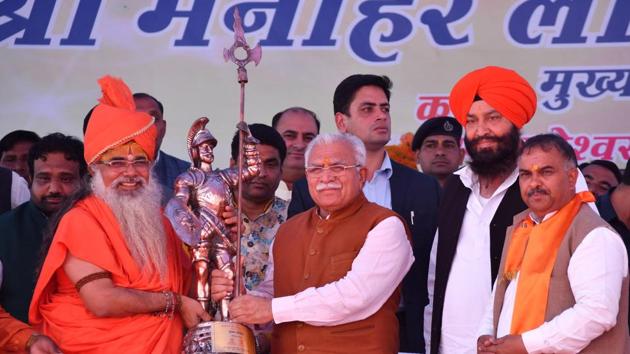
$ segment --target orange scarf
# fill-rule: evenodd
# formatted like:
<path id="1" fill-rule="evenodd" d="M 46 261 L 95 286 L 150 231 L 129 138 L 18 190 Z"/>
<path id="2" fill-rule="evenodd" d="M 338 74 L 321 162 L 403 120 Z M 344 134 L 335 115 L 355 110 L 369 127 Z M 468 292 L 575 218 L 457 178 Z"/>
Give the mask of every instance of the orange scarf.
<path id="1" fill-rule="evenodd" d="M 564 237 L 566 232 L 583 203 L 595 201 L 594 196 L 589 192 L 580 192 L 554 215 L 536 226 L 529 216 L 514 229 L 508 251 L 503 275 L 506 281 L 512 281 L 519 272 L 514 310 L 511 326 L 511 334 L 516 335 L 535 328 L 544 323 L 551 273 L 555 263 L 558 249 Z"/>

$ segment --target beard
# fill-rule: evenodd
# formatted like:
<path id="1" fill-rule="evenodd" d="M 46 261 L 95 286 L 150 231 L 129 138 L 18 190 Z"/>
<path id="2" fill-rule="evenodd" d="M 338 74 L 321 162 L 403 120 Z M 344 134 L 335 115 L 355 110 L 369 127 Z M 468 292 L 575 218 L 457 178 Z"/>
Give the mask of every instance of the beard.
<path id="1" fill-rule="evenodd" d="M 517 128 L 512 126 L 510 132 L 501 136 L 488 136 L 476 137 L 470 141 L 466 136 L 464 140 L 466 149 L 471 158 L 469 165 L 473 172 L 479 176 L 486 177 L 497 177 L 512 172 L 516 164 L 518 156 L 520 139 L 520 134 Z M 478 146 L 481 140 L 494 140 L 497 144 L 496 149 L 486 148 L 479 150 Z"/>
<path id="2" fill-rule="evenodd" d="M 127 177 L 120 177 L 116 179 L 106 188 L 100 171 L 96 170 L 92 179 L 91 186 L 94 193 L 108 204 L 117 220 L 129 250 L 136 263 L 145 271 L 156 271 L 160 274 L 160 278 L 164 280 L 168 278 L 167 255 L 167 236 L 162 222 L 161 199 L 161 186 L 155 182 L 153 177 L 147 182 L 140 177 L 131 178 Z M 125 181 L 139 181 L 141 185 L 138 190 L 131 192 L 121 192 L 115 187 Z"/>

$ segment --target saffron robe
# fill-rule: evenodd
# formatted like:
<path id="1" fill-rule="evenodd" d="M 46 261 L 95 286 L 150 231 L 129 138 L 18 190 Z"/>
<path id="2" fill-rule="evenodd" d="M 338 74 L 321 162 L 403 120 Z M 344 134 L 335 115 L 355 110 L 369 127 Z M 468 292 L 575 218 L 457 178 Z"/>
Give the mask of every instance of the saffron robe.
<path id="1" fill-rule="evenodd" d="M 171 318 L 146 314 L 139 314 L 123 317 L 97 317 L 87 309 L 74 286 L 65 273 L 63 265 L 68 254 L 91 263 L 111 273 L 114 285 L 138 290 L 158 292 L 165 290 L 183 293 L 185 269 L 190 267 L 190 262 L 185 255 L 181 244 L 166 219 L 162 217 L 167 236 L 168 268 L 168 279 L 162 281 L 156 272 L 142 271 L 131 255 L 117 221 L 110 208 L 98 197 L 91 195 L 77 203 L 62 219 L 56 232 L 40 274 L 31 303 L 29 320 L 33 326 L 54 339 L 64 353 L 156 353 L 173 354 L 181 352 L 183 324 L 178 313 Z"/>

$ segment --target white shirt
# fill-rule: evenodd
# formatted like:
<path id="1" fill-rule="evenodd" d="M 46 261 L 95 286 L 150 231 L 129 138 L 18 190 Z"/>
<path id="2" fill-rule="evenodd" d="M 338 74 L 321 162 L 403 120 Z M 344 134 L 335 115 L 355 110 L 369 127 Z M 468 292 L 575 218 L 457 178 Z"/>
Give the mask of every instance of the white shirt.
<path id="1" fill-rule="evenodd" d="M 460 177 L 465 187 L 471 189 L 451 270 L 446 289 L 443 310 L 440 352 L 444 354 L 459 354 L 476 353 L 476 344 L 479 328 L 491 299 L 490 230 L 490 223 L 507 190 L 518 178 L 517 168 L 507 177 L 490 198 L 481 198 L 478 179 L 468 165 L 454 173 Z M 424 334 L 426 350 L 430 351 L 430 337 L 433 303 L 437 246 L 439 230 L 437 230 L 431 250 L 427 284 L 428 288 L 429 302 L 424 311 Z M 584 177 L 579 172 L 575 187 L 578 192 L 588 190 Z M 589 203 L 592 209 L 596 210 L 594 203 Z"/>
<path id="2" fill-rule="evenodd" d="M 281 180 L 275 192 L 275 196 L 289 202 L 291 201 L 292 194 L 292 190 L 289 189 L 285 181 Z"/>
<path id="3" fill-rule="evenodd" d="M 490 298 L 491 292 L 490 241 L 490 223 L 508 188 L 517 180 L 518 171 L 514 170 L 497 189 L 490 198 L 482 198 L 477 177 L 468 166 L 455 172 L 460 178 L 463 184 L 472 191 L 468 200 L 456 250 L 445 294 L 442 325 L 442 336 L 440 352 L 446 354 L 455 354 L 476 353 L 477 332 Z M 430 334 L 434 287 L 438 231 L 431 251 L 428 278 L 429 305 L 425 306 L 424 323 L 425 341 L 428 353 L 430 346 Z"/>
<path id="4" fill-rule="evenodd" d="M 31 196 L 29 188 L 27 183 L 25 179 L 18 174 L 12 170 L 11 200 L 11 210 L 29 200 Z"/>
<path id="5" fill-rule="evenodd" d="M 587 234 L 570 259 L 567 273 L 572 292 L 577 303 L 537 328 L 523 333 L 522 338 L 528 353 L 575 353 L 581 351 L 593 340 L 612 328 L 616 324 L 623 277 L 628 275 L 628 262 L 625 247 L 619 235 L 604 227 L 597 227 Z M 517 274 L 516 279 L 508 285 L 504 298 L 504 303 L 499 317 L 497 337 L 508 335 L 510 331 L 518 282 L 520 274 Z M 493 334 L 493 300 L 488 306 L 478 334 Z"/>
<path id="6" fill-rule="evenodd" d="M 372 179 L 366 182 L 362 189 L 364 194 L 369 201 L 391 210 L 392 209 L 391 200 L 391 189 L 389 180 L 391 177 L 393 172 L 390 157 L 385 153 L 384 159 L 379 169 L 375 171 Z"/>
<path id="7" fill-rule="evenodd" d="M 299 321 L 318 326 L 334 326 L 364 319 L 375 313 L 388 299 L 402 280 L 414 261 L 413 253 L 403 224 L 397 216 L 384 219 L 368 232 L 365 243 L 354 260 L 350 271 L 341 279 L 316 288 L 310 287 L 294 295 L 272 299 L 272 310 L 274 322 L 279 323 Z M 273 297 L 273 256 L 272 254 L 265 280 L 250 294 L 268 297 Z"/>

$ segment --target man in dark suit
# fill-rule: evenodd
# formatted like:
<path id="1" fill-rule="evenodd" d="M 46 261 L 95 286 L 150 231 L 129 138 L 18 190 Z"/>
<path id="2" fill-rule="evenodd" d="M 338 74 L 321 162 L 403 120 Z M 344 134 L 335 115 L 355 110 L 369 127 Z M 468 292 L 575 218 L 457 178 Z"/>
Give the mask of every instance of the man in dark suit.
<path id="1" fill-rule="evenodd" d="M 177 176 L 185 171 L 190 167 L 190 163 L 168 154 L 160 149 L 162 141 L 166 132 L 166 122 L 163 117 L 164 110 L 162 103 L 152 96 L 145 93 L 136 93 L 133 95 L 137 111 L 146 112 L 155 118 L 155 122 L 158 132 L 156 147 L 157 147 L 156 160 L 153 169 L 153 174 L 157 179 L 163 189 L 162 203 L 164 206 L 173 195 L 173 184 Z"/>
<path id="2" fill-rule="evenodd" d="M 340 132 L 352 134 L 358 137 L 365 145 L 367 153 L 366 159 L 367 179 L 363 191 L 368 200 L 397 212 L 406 222 L 411 231 L 415 261 L 403 282 L 403 300 L 398 313 L 400 328 L 400 350 L 406 352 L 424 353 L 424 342 L 422 336 L 422 310 L 428 302 L 428 298 L 426 285 L 429 253 L 432 241 L 437 225 L 437 213 L 439 198 L 439 185 L 435 179 L 394 162 L 387 155 L 385 147 L 391 136 L 390 98 L 392 82 L 387 76 L 365 75 L 356 74 L 344 79 L 336 88 L 333 100 L 336 126 Z M 294 184 L 288 217 L 309 209 L 315 205 L 308 191 L 306 181 L 302 179 Z"/>

